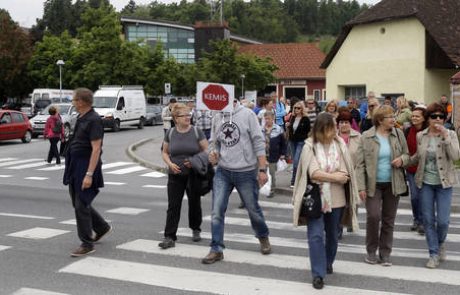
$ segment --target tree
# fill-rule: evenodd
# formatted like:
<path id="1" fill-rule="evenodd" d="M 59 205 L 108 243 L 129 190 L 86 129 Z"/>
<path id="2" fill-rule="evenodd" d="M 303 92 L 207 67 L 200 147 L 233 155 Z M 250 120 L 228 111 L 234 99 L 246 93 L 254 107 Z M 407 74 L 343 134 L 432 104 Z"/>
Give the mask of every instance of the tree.
<path id="1" fill-rule="evenodd" d="M 46 0 L 44 4 L 44 10 L 43 21 L 46 28 L 50 33 L 57 36 L 62 34 L 65 30 L 69 30 L 71 26 L 72 16 L 72 0 Z"/>
<path id="2" fill-rule="evenodd" d="M 134 0 L 130 0 L 128 4 L 122 9 L 120 13 L 123 15 L 131 15 L 135 13 L 137 6 Z"/>
<path id="3" fill-rule="evenodd" d="M 0 102 L 7 96 L 19 96 L 27 94 L 30 90 L 26 77 L 26 68 L 28 60 L 32 54 L 31 45 L 31 41 L 28 35 L 19 27 L 17 23 L 13 22 L 8 12 L 4 9 L 0 9 Z"/>

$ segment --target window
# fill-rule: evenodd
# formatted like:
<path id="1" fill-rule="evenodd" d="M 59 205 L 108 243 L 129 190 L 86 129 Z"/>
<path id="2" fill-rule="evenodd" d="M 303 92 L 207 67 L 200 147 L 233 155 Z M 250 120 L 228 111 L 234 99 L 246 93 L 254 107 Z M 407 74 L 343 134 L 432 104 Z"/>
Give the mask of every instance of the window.
<path id="1" fill-rule="evenodd" d="M 361 98 L 366 96 L 366 87 L 364 86 L 345 86 L 345 95 L 344 99 L 351 96 L 351 97 L 356 98 Z"/>
<path id="2" fill-rule="evenodd" d="M 313 94 L 315 102 L 316 101 L 320 101 L 321 99 L 321 90 L 317 89 L 315 89 L 314 91 L 313 89 Z"/>
<path id="3" fill-rule="evenodd" d="M 1 122 L 4 123 L 11 123 L 11 117 L 9 113 L 5 113 L 1 119 Z"/>
<path id="4" fill-rule="evenodd" d="M 13 113 L 11 114 L 13 121 L 13 122 L 17 123 L 24 122 L 24 118 L 22 114 L 18 113 Z"/>

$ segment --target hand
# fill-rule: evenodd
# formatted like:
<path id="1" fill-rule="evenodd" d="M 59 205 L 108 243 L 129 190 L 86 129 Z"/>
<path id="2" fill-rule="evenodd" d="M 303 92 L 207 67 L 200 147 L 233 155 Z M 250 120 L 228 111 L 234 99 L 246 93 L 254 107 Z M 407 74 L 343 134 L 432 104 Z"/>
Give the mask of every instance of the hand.
<path id="1" fill-rule="evenodd" d="M 188 168 L 192 168 L 191 162 L 189 160 L 185 160 L 184 162 L 184 166 Z"/>
<path id="2" fill-rule="evenodd" d="M 436 124 L 435 127 L 442 135 L 445 139 L 449 136 L 449 133 L 447 129 L 441 124 Z"/>
<path id="3" fill-rule="evenodd" d="M 91 187 L 93 178 L 87 175 L 86 174 L 83 180 L 81 189 L 84 190 Z"/>
<path id="4" fill-rule="evenodd" d="M 175 174 L 179 174 L 181 171 L 180 167 L 174 163 L 171 163 L 169 166 L 170 170 Z"/>
<path id="5" fill-rule="evenodd" d="M 347 172 L 342 171 L 339 171 L 332 173 L 335 180 L 335 182 L 342 184 L 346 184 L 349 180 L 349 176 Z"/>
<path id="6" fill-rule="evenodd" d="M 266 172 L 260 172 L 259 171 L 258 176 L 259 187 L 261 187 L 266 184 L 268 180 L 268 176 Z"/>
<path id="7" fill-rule="evenodd" d="M 359 191 L 359 195 L 360 199 L 364 202 L 366 200 L 367 196 L 367 195 L 366 191 Z"/>
<path id="8" fill-rule="evenodd" d="M 217 152 L 213 151 L 211 153 L 210 151 L 208 158 L 209 162 L 213 165 L 216 165 L 218 162 L 219 156 Z"/>
<path id="9" fill-rule="evenodd" d="M 287 127 L 291 126 L 290 125 L 290 122 L 286 122 L 285 125 Z"/>
<path id="10" fill-rule="evenodd" d="M 402 157 L 399 157 L 395 159 L 390 163 L 395 167 L 398 168 L 402 167 L 403 163 L 402 159 L 400 158 Z"/>

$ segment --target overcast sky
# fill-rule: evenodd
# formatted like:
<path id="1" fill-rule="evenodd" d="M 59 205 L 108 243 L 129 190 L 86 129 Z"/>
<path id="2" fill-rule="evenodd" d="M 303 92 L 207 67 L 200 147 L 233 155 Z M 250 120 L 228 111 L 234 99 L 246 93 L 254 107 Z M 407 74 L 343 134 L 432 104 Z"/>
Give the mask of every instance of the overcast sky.
<path id="1" fill-rule="evenodd" d="M 8 10 L 13 20 L 17 22 L 22 26 L 26 27 L 30 27 L 36 23 L 36 19 L 42 17 L 43 13 L 43 6 L 44 0 L 0 0 L 0 8 Z M 130 0 L 109 0 L 115 7 L 117 11 L 120 11 Z M 379 2 L 381 0 L 358 0 L 358 2 L 363 3 L 374 4 Z M 134 0 L 138 4 L 147 4 L 153 1 L 151 0 Z M 174 2 L 174 0 L 159 0 L 159 2 L 169 3 Z"/>

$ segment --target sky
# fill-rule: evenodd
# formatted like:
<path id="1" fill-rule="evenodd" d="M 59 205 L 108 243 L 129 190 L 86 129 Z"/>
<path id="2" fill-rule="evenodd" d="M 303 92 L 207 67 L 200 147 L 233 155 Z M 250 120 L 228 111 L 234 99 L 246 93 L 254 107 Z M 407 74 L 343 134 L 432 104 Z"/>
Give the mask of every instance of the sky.
<path id="1" fill-rule="evenodd" d="M 20 26 L 26 27 L 30 27 L 36 23 L 36 19 L 42 17 L 43 13 L 43 6 L 44 0 L 0 0 L 0 8 L 5 9 L 9 11 L 10 15 L 14 21 L 19 23 Z M 128 0 L 110 0 L 111 4 L 115 6 L 116 10 L 119 11 L 130 1 Z M 381 0 L 358 0 L 359 3 L 376 4 Z M 135 0 L 136 4 L 148 4 L 152 2 L 152 0 Z M 159 2 L 169 3 L 174 2 L 174 0 L 160 0 Z"/>

